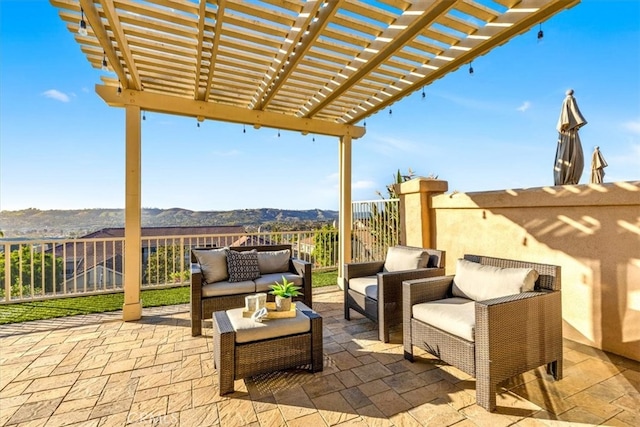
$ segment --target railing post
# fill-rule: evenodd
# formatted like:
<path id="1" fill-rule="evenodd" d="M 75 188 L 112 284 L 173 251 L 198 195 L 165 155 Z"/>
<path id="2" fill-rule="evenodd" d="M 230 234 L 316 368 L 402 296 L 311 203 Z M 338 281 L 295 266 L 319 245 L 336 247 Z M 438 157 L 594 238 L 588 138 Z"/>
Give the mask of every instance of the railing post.
<path id="1" fill-rule="evenodd" d="M 11 301 L 11 253 L 10 248 L 11 250 L 11 245 L 7 243 L 4 246 L 5 261 L 4 259 L 5 267 L 4 283 L 5 285 L 5 301 Z"/>

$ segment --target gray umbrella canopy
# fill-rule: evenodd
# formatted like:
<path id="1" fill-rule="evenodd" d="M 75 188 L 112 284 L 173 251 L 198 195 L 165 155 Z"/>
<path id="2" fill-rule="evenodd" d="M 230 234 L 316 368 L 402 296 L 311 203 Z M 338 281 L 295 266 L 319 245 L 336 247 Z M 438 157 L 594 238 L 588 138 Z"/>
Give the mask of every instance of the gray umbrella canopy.
<path id="1" fill-rule="evenodd" d="M 592 155 L 591 168 L 591 173 L 590 182 L 592 183 L 599 184 L 603 183 L 603 179 L 605 174 L 604 169 L 608 165 L 601 152 L 600 151 L 598 146 L 596 146 Z"/>
<path id="2" fill-rule="evenodd" d="M 566 97 L 563 103 L 557 126 L 559 136 L 554 169 L 554 177 L 555 185 L 578 184 L 584 168 L 584 158 L 578 130 L 587 123 L 581 113 L 573 96 L 574 91 L 571 89 L 566 92 Z"/>

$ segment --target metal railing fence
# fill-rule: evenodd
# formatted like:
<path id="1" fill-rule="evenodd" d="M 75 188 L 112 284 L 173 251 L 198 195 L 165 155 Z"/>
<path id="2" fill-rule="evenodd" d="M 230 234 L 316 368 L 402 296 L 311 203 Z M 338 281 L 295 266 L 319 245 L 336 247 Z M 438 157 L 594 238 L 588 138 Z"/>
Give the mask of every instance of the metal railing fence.
<path id="1" fill-rule="evenodd" d="M 3 239 L 0 243 L 0 304 L 45 299 L 119 292 L 123 291 L 124 253 L 124 238 L 78 238 L 74 239 L 16 240 Z M 332 226 L 325 226 L 320 229 L 308 231 L 267 232 L 203 235 L 158 236 L 142 238 L 142 289 L 188 285 L 190 280 L 190 254 L 192 248 L 277 244 L 291 244 L 294 257 L 310 262 L 314 271 L 337 269 L 338 258 L 338 230 Z M 384 259 L 387 247 L 398 243 L 398 201 L 388 200 L 357 202 L 353 203 L 352 258 L 354 262 Z"/>

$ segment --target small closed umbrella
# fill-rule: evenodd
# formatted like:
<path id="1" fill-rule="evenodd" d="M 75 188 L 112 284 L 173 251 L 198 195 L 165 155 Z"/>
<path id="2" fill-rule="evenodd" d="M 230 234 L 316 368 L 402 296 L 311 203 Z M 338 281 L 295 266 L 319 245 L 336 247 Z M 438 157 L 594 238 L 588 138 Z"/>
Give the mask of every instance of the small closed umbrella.
<path id="1" fill-rule="evenodd" d="M 557 126 L 559 134 L 558 143 L 554 168 L 554 177 L 555 185 L 578 184 L 584 168 L 584 158 L 578 130 L 587 123 L 581 113 L 573 96 L 574 91 L 571 89 L 566 92 L 566 97 L 563 103 Z"/>
<path id="2" fill-rule="evenodd" d="M 591 168 L 591 173 L 590 182 L 595 184 L 599 184 L 603 183 L 603 179 L 605 174 L 604 169 L 608 165 L 601 152 L 600 151 L 598 146 L 596 146 L 592 155 Z"/>

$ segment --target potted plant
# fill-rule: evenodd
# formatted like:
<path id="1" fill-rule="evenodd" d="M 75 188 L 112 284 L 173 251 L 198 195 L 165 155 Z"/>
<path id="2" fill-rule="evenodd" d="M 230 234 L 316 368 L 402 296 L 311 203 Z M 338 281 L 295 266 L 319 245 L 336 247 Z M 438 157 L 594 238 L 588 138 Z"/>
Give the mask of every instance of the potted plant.
<path id="1" fill-rule="evenodd" d="M 289 282 L 283 275 L 282 278 L 282 283 L 277 282 L 269 287 L 272 289 L 269 294 L 275 295 L 275 305 L 277 311 L 289 311 L 291 308 L 291 303 L 292 297 L 298 296 L 303 294 L 298 290 L 302 287 L 295 286 L 293 282 Z"/>

